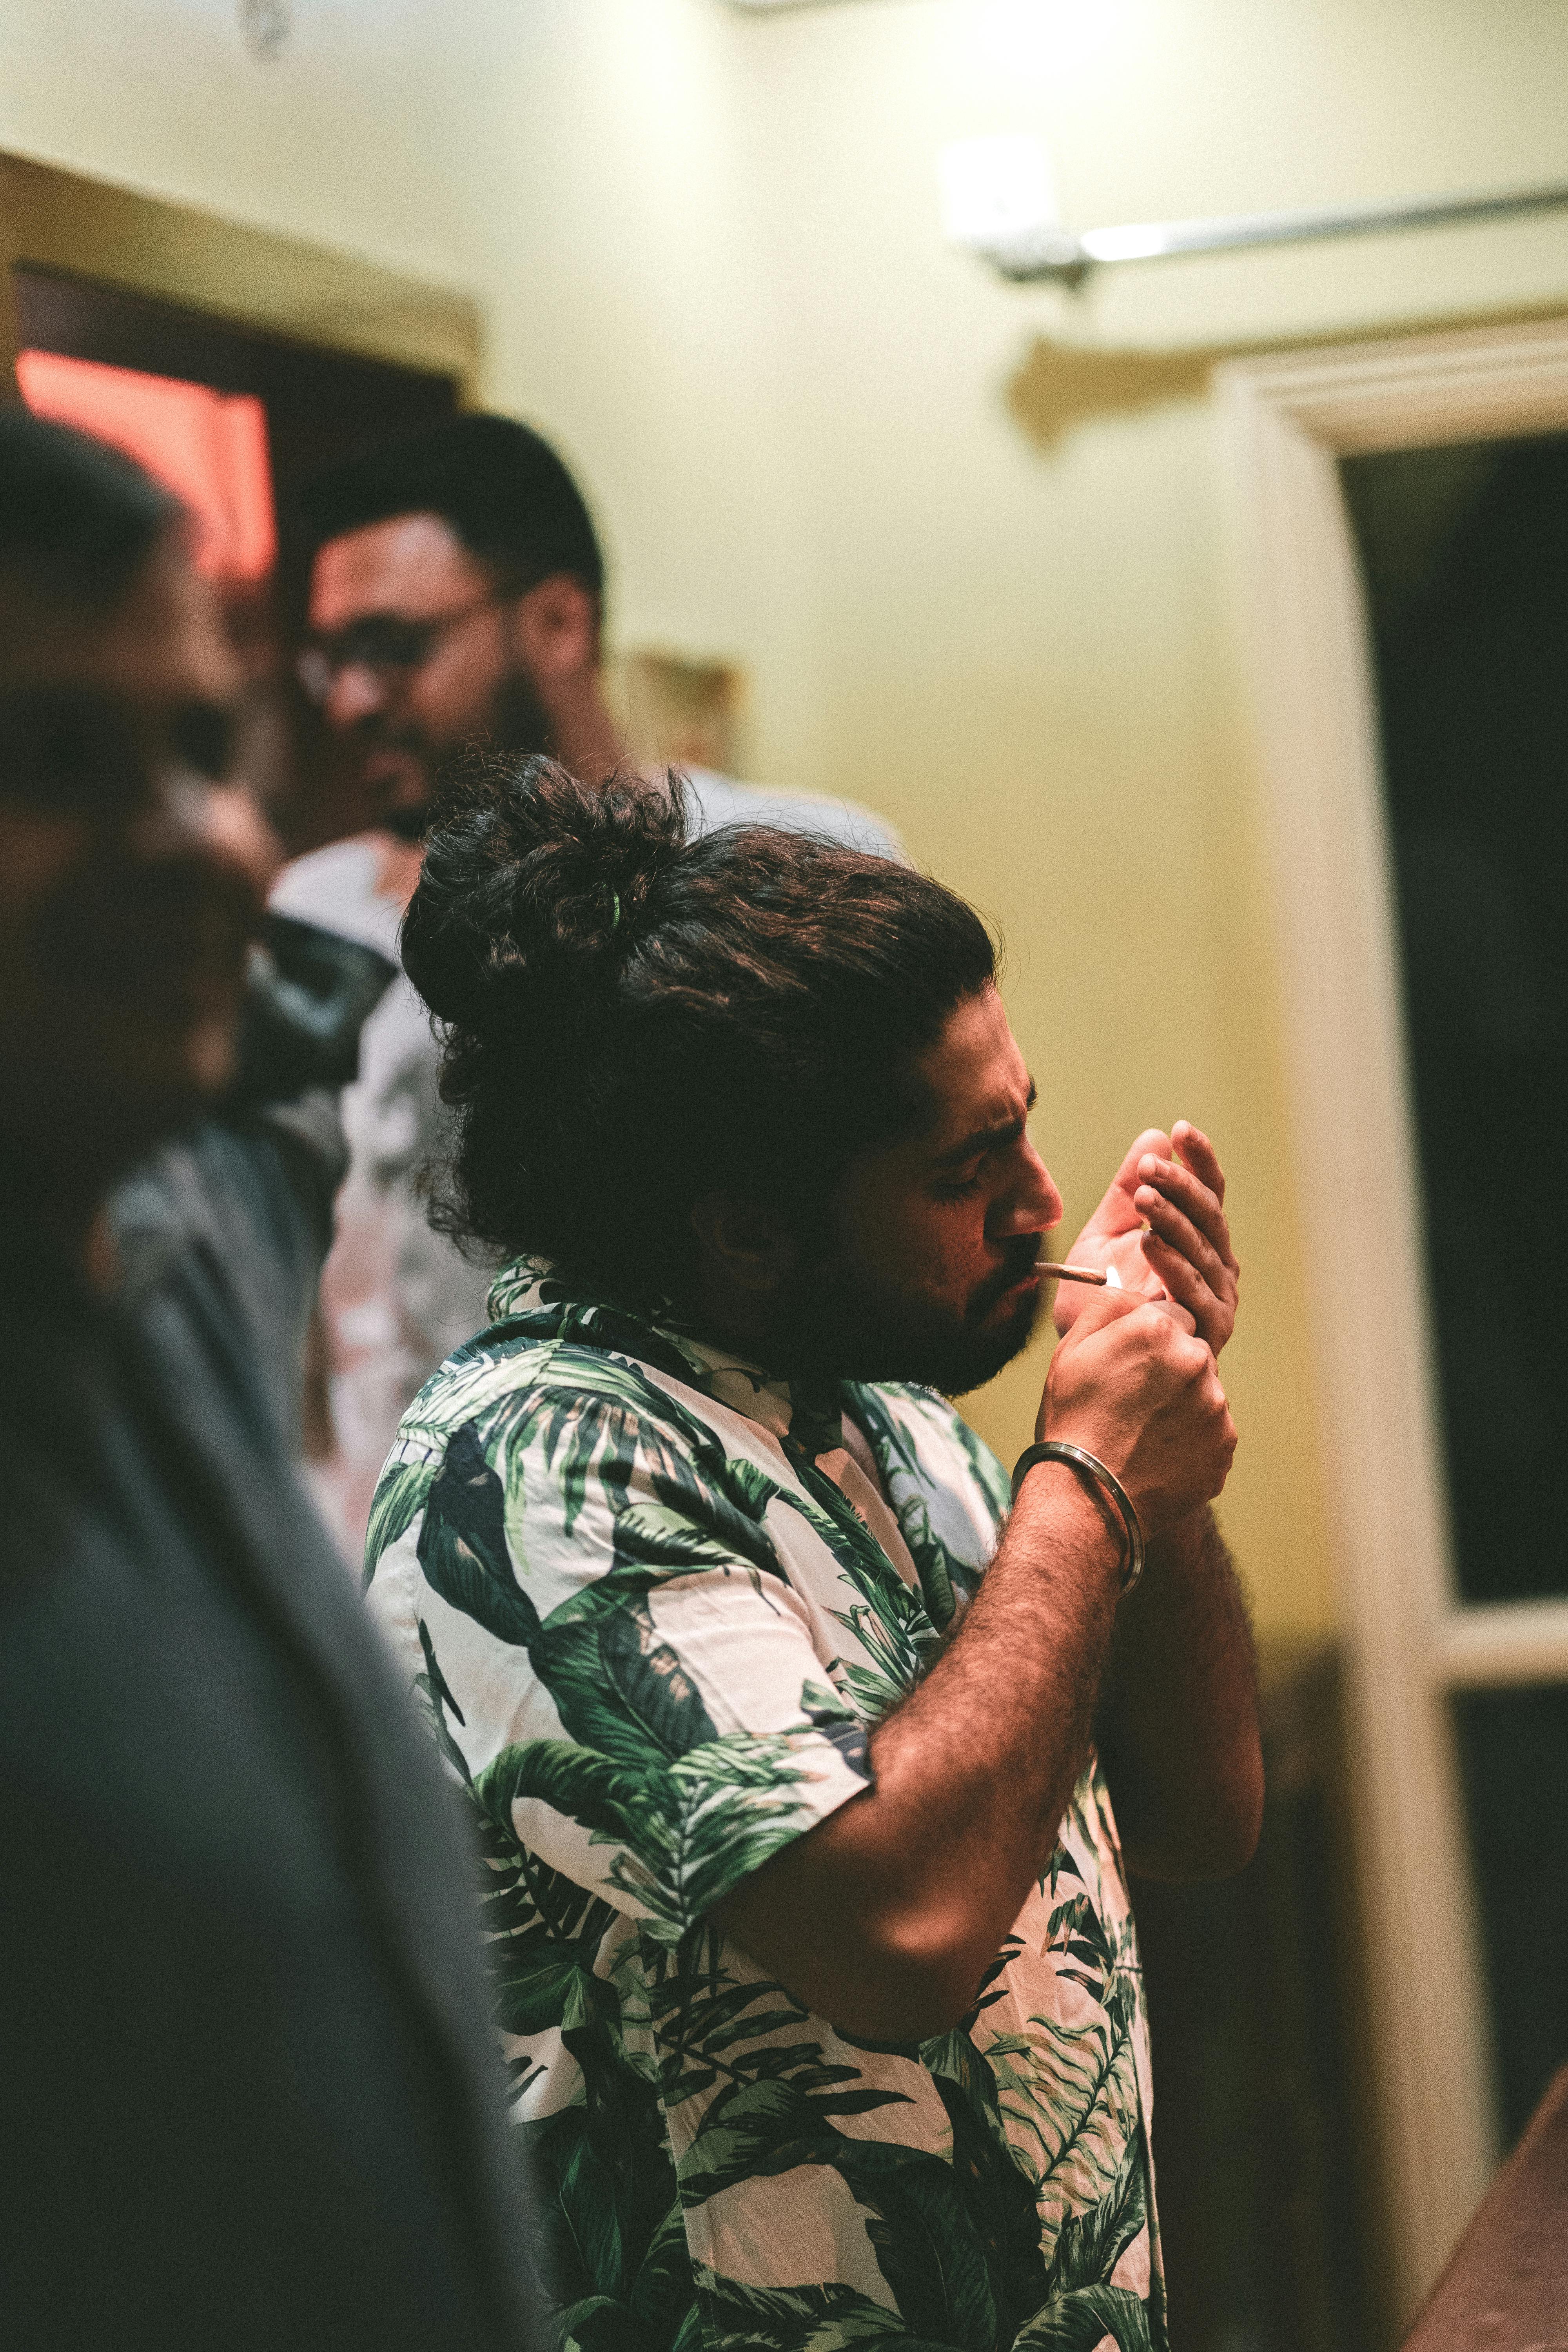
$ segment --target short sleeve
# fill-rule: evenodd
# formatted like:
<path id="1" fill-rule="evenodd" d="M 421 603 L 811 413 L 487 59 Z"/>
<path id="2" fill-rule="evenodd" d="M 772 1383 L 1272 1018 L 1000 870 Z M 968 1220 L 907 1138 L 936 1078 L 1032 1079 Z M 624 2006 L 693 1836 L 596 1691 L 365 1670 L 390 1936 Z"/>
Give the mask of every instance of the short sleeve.
<path id="1" fill-rule="evenodd" d="M 866 1728 L 830 1677 L 777 1546 L 800 1519 L 768 1474 L 714 1447 L 696 1453 L 662 1422 L 582 1393 L 466 1422 L 446 1437 L 422 1507 L 371 1570 L 370 1602 L 420 1669 L 482 1811 L 551 1868 L 674 1942 L 762 1864 L 872 1784 Z"/>

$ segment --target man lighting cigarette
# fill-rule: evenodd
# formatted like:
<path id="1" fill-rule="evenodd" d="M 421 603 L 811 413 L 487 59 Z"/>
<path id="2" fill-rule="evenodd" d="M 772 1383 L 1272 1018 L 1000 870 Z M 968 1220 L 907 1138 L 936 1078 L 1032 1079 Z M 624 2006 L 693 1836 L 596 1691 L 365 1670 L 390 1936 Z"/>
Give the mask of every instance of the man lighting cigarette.
<path id="1" fill-rule="evenodd" d="M 1141 1138 L 1071 1256 L 1120 1274 L 1121 1291 L 1073 1289 L 1030 1447 L 1010 1479 L 946 1400 L 987 1380 L 1027 1342 L 1043 1293 L 1037 1261 L 1062 1202 L 1028 1133 L 1035 1092 L 997 992 L 992 940 L 961 898 L 903 866 L 759 827 L 687 839 L 679 786 L 584 785 L 541 760 L 473 773 L 438 805 L 403 936 L 406 971 L 446 1029 L 444 1089 L 458 1123 L 447 1222 L 514 1262 L 491 1292 L 492 1327 L 447 1363 L 406 1414 L 372 1514 L 369 1598 L 402 1651 L 480 1832 L 496 2018 L 546 2207 L 547 2271 L 569 2343 L 645 2347 L 1161 2346 L 1166 2341 L 1152 2164 L 1147 2029 L 1126 1874 L 1223 1874 L 1251 1854 L 1262 1804 L 1253 1664 L 1242 1600 L 1211 1515 L 1237 1441 L 1215 1359 L 1233 1328 L 1237 1289 L 1217 1160 L 1194 1129 Z"/>

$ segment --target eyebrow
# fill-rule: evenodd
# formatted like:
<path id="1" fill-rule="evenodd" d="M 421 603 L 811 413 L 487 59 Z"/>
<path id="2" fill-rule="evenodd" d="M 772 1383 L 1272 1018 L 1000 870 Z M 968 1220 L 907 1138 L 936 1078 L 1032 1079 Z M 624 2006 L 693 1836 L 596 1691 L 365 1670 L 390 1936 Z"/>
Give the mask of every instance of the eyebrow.
<path id="1" fill-rule="evenodd" d="M 1024 1113 L 1009 1120 L 974 1130 L 949 1150 L 935 1157 L 931 1164 L 935 1169 L 945 1170 L 954 1168 L 992 1150 L 1013 1143 L 1023 1134 L 1028 1115 L 1035 1108 L 1037 1099 L 1037 1087 L 1031 1078 Z"/>

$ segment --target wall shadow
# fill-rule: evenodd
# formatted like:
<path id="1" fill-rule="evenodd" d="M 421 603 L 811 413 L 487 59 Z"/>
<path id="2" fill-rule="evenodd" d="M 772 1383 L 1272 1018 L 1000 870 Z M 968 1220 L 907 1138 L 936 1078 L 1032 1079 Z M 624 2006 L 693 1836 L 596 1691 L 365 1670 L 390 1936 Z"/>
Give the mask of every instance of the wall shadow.
<path id="1" fill-rule="evenodd" d="M 1005 405 L 1026 438 L 1044 453 L 1054 454 L 1075 428 L 1094 419 L 1141 415 L 1173 404 L 1205 398 L 1214 368 L 1225 362 L 1346 346 L 1542 318 L 1562 317 L 1561 302 L 1375 323 L 1292 337 L 1273 337 L 1162 347 L 1103 346 L 1036 335 L 1004 387 Z"/>

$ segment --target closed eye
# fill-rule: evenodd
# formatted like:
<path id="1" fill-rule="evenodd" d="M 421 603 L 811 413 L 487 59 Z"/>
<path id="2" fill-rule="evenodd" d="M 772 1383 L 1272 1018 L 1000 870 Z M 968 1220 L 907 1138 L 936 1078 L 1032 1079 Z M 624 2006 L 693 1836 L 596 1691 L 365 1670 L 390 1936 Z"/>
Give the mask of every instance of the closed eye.
<path id="1" fill-rule="evenodd" d="M 973 1130 L 933 1162 L 932 1197 L 956 1200 L 975 1190 L 986 1160 L 1016 1145 L 1026 1135 L 1028 1116 L 1036 1107 L 1038 1090 L 1031 1078 L 1021 1115 L 989 1127 Z"/>
<path id="2" fill-rule="evenodd" d="M 967 1174 L 946 1177 L 932 1186 L 933 1198 L 947 1201 L 956 1201 L 973 1194 L 979 1189 L 984 1161 L 976 1162 Z"/>

